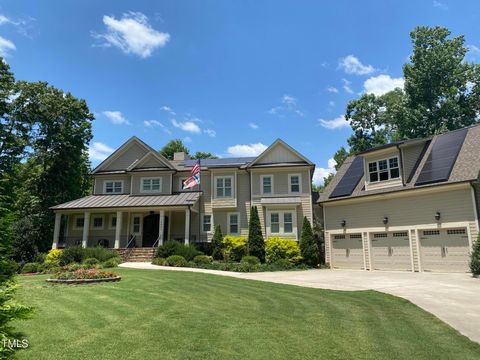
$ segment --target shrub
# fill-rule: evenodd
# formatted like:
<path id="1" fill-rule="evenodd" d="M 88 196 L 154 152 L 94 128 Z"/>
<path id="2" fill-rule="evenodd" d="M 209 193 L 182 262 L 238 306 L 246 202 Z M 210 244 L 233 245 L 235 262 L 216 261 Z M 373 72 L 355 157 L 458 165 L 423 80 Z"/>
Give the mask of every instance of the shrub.
<path id="1" fill-rule="evenodd" d="M 470 267 L 470 269 L 473 275 L 476 276 L 480 275 L 480 235 L 479 237 L 475 243 L 474 242 L 473 250 L 471 254 Z"/>
<path id="2" fill-rule="evenodd" d="M 238 262 L 246 255 L 246 251 L 247 239 L 241 236 L 233 236 L 227 235 L 223 240 L 224 253 L 224 257 L 226 261 L 231 261 Z"/>
<path id="3" fill-rule="evenodd" d="M 224 259 L 223 258 L 223 236 L 220 225 L 216 225 L 215 228 L 214 234 L 212 240 L 212 255 L 213 259 L 218 260 Z"/>
<path id="4" fill-rule="evenodd" d="M 84 266 L 85 265 L 96 265 L 100 263 L 98 259 L 94 258 L 88 258 L 83 261 Z"/>
<path id="5" fill-rule="evenodd" d="M 274 263 L 270 265 L 272 271 L 273 270 L 288 270 L 293 268 L 293 264 L 287 259 L 279 259 L 274 262 Z"/>
<path id="6" fill-rule="evenodd" d="M 259 258 L 261 262 L 265 262 L 265 244 L 262 233 L 261 228 L 260 219 L 259 221 L 258 211 L 256 206 L 252 206 L 251 208 L 249 225 L 248 242 L 248 255 L 255 256 Z"/>
<path id="7" fill-rule="evenodd" d="M 163 245 L 159 246 L 156 253 L 156 257 L 167 258 L 173 255 L 179 255 L 183 257 L 189 261 L 193 260 L 194 256 L 201 255 L 203 254 L 193 245 L 185 245 L 180 243 L 176 241 L 166 241 Z"/>
<path id="8" fill-rule="evenodd" d="M 47 260 L 49 259 L 45 260 L 43 264 L 42 263 L 43 268 L 49 270 L 47 269 L 58 268 L 60 265 L 58 260 Z"/>
<path id="9" fill-rule="evenodd" d="M 72 263 L 70 264 L 66 267 L 68 271 L 72 272 L 73 271 L 77 271 L 75 270 L 81 269 L 83 268 L 81 264 L 76 263 Z"/>
<path id="10" fill-rule="evenodd" d="M 65 280 L 69 280 L 76 279 L 74 280 L 87 279 L 99 279 L 116 277 L 117 275 L 111 272 L 107 271 L 101 271 L 97 269 L 78 269 L 74 271 L 59 272 L 54 278 Z"/>
<path id="11" fill-rule="evenodd" d="M 270 237 L 266 242 L 266 261 L 270 264 L 282 259 L 294 264 L 299 262 L 301 259 L 300 252 L 300 248 L 295 240 L 288 239 L 284 239 L 277 237 Z"/>
<path id="12" fill-rule="evenodd" d="M 23 266 L 22 271 L 22 273 L 34 273 L 39 272 L 40 265 L 39 263 L 35 263 L 31 262 L 33 263 L 27 263 Z"/>
<path id="13" fill-rule="evenodd" d="M 241 263 L 246 263 L 251 265 L 255 265 L 260 264 L 260 261 L 258 257 L 254 256 L 245 256 L 241 259 Z"/>
<path id="14" fill-rule="evenodd" d="M 206 255 L 212 256 L 213 250 L 212 242 L 195 242 L 194 245 L 198 251 L 199 251 Z"/>
<path id="15" fill-rule="evenodd" d="M 304 216 L 302 230 L 301 234 L 300 245 L 301 256 L 303 257 L 303 261 L 307 264 L 313 266 L 318 265 L 319 261 L 319 255 L 318 246 L 313 234 L 312 228 L 310 223 L 306 216 L 305 218 Z"/>
<path id="16" fill-rule="evenodd" d="M 102 266 L 105 268 L 113 268 L 118 266 L 120 262 L 120 260 L 116 258 L 111 258 L 102 263 Z"/>
<path id="17" fill-rule="evenodd" d="M 179 267 L 184 267 L 188 265 L 188 263 L 186 259 L 183 256 L 179 255 L 171 255 L 173 256 L 169 256 L 166 260 L 166 262 L 168 266 Z"/>
<path id="18" fill-rule="evenodd" d="M 203 253 L 198 250 L 195 246 L 190 244 L 191 245 L 182 245 L 179 250 L 181 250 L 175 255 L 179 255 L 182 256 L 188 261 L 192 261 L 195 257 L 199 255 L 203 255 Z"/>
<path id="19" fill-rule="evenodd" d="M 193 262 L 197 265 L 205 264 L 209 264 L 212 263 L 213 259 L 211 256 L 203 255 L 197 255 L 193 260 Z"/>
<path id="20" fill-rule="evenodd" d="M 242 262 L 239 264 L 235 264 L 236 266 L 230 270 L 240 272 L 256 272 L 263 271 L 263 268 L 261 264 L 260 263 L 254 264 L 253 264 L 246 262 Z"/>
<path id="21" fill-rule="evenodd" d="M 60 256 L 62 252 L 62 250 L 58 249 L 51 249 L 48 253 L 46 257 L 46 260 L 53 261 L 58 261 Z"/>
<path id="22" fill-rule="evenodd" d="M 152 260 L 152 264 L 162 266 L 167 266 L 167 263 L 165 258 L 160 257 L 156 257 Z"/>
<path id="23" fill-rule="evenodd" d="M 100 262 L 104 262 L 110 259 L 115 258 L 120 262 L 120 257 L 118 253 L 109 249 L 101 247 L 88 248 L 74 247 L 70 247 L 62 251 L 58 258 L 59 262 L 61 266 L 67 265 L 71 263 L 80 263 L 89 258 L 95 258 Z"/>
<path id="24" fill-rule="evenodd" d="M 40 253 L 40 252 L 36 254 L 33 260 L 33 262 L 42 263 L 44 263 L 46 259 L 47 254 L 45 253 Z"/>

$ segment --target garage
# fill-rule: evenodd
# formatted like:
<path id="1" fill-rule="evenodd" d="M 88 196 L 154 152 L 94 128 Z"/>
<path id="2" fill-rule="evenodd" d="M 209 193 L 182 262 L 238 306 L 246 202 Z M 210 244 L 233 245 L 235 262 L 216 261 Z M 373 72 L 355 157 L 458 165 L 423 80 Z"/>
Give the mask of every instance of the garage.
<path id="1" fill-rule="evenodd" d="M 451 272 L 469 272 L 469 242 L 467 228 L 455 228 L 457 229 L 431 230 L 419 230 L 419 236 L 421 245 L 422 263 L 422 269 L 425 271 Z"/>
<path id="2" fill-rule="evenodd" d="M 332 264 L 334 268 L 355 269 L 364 269 L 363 247 L 361 234 L 343 234 L 341 235 L 333 235 L 332 242 Z"/>
<path id="3" fill-rule="evenodd" d="M 411 271 L 411 256 L 409 236 L 407 231 L 400 231 L 398 232 L 389 232 L 373 233 L 371 237 L 372 260 L 373 264 L 373 269 L 378 270 L 390 270 Z"/>

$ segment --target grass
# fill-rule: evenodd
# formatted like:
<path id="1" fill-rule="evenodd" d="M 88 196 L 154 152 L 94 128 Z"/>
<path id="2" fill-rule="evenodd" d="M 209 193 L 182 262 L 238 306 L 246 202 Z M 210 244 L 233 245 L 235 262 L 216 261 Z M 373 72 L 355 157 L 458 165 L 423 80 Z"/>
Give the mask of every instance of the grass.
<path id="1" fill-rule="evenodd" d="M 205 274 L 168 271 L 117 269 L 124 278 L 118 283 L 71 286 L 45 284 L 46 276 L 20 277 L 19 299 L 37 308 L 33 319 L 16 323 L 16 328 L 30 341 L 30 347 L 17 353 L 19 359 L 296 359 L 480 359 L 480 345 L 472 342 L 444 323 L 406 300 L 373 291 L 345 292 L 314 289 L 237 279 Z"/>

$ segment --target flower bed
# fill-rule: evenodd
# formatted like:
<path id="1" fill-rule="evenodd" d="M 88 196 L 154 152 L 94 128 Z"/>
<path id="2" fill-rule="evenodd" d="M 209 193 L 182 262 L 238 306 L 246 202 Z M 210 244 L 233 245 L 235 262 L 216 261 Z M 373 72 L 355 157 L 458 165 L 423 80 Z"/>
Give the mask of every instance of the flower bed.
<path id="1" fill-rule="evenodd" d="M 62 283 L 83 283 L 106 282 L 119 281 L 121 277 L 112 272 L 108 271 L 102 271 L 98 269 L 85 269 L 81 268 L 74 271 L 65 271 L 57 273 L 53 278 L 47 280 L 47 282 Z"/>

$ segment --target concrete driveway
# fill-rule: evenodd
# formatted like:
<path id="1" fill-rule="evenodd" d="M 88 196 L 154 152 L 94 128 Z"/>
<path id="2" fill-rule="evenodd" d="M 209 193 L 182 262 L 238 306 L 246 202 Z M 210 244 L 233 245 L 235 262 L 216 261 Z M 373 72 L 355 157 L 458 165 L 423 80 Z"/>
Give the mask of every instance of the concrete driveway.
<path id="1" fill-rule="evenodd" d="M 254 273 L 239 273 L 187 268 L 176 268 L 157 266 L 147 263 L 123 263 L 122 267 L 149 269 L 155 269 L 199 272 L 248 279 L 316 288 L 350 291 L 371 289 L 401 297 L 407 299 L 427 311 L 433 314 L 469 338 L 480 343 L 480 279 L 473 278 L 468 274 L 444 273 L 421 273 L 399 272 L 340 270 L 316 270 Z"/>

